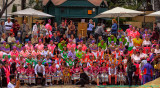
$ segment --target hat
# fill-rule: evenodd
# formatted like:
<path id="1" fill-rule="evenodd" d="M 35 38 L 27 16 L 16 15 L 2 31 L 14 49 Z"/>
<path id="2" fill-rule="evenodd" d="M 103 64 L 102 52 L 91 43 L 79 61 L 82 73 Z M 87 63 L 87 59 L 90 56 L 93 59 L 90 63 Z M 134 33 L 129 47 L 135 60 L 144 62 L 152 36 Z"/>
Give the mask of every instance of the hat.
<path id="1" fill-rule="evenodd" d="M 92 43 L 95 43 L 95 40 L 92 40 Z"/>
<path id="2" fill-rule="evenodd" d="M 111 32 L 111 28 L 107 28 L 108 33 L 110 30 Z"/>
<path id="3" fill-rule="evenodd" d="M 124 38 L 126 36 L 123 35 L 120 37 Z"/>
<path id="4" fill-rule="evenodd" d="M 16 46 L 13 46 L 13 49 L 16 49 Z"/>
<path id="5" fill-rule="evenodd" d="M 31 41 L 28 41 L 28 43 L 31 43 Z"/>
<path id="6" fill-rule="evenodd" d="M 16 40 L 16 43 L 20 42 L 18 41 L 20 40 Z"/>
<path id="7" fill-rule="evenodd" d="M 114 35 L 111 35 L 111 37 L 114 37 Z"/>
<path id="8" fill-rule="evenodd" d="M 114 41 L 111 41 L 111 43 L 114 43 Z"/>
<path id="9" fill-rule="evenodd" d="M 19 31 L 17 34 L 21 34 Z"/>
<path id="10" fill-rule="evenodd" d="M 147 58 L 147 61 L 150 61 L 150 58 Z"/>
<path id="11" fill-rule="evenodd" d="M 120 44 L 123 44 L 123 42 L 120 42 Z"/>
<path id="12" fill-rule="evenodd" d="M 67 42 L 63 40 L 62 42 L 61 40 L 61 43 L 65 43 Z"/>
<path id="13" fill-rule="evenodd" d="M 4 43 L 6 43 L 6 41 L 1 42 Z"/>
<path id="14" fill-rule="evenodd" d="M 51 20 L 51 19 L 49 19 L 48 21 L 50 24 Z"/>
<path id="15" fill-rule="evenodd" d="M 132 28 L 132 25 L 129 25 L 129 28 Z"/>
<path id="16" fill-rule="evenodd" d="M 145 31 L 148 31 L 146 28 Z"/>
<path id="17" fill-rule="evenodd" d="M 40 40 L 39 38 L 39 42 L 42 42 L 41 38 Z"/>

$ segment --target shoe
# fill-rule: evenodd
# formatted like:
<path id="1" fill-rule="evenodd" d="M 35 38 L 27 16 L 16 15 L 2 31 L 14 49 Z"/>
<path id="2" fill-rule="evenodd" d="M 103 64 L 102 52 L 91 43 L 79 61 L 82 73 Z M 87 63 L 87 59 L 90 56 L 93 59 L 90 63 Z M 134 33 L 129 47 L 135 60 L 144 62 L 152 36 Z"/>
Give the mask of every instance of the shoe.
<path id="1" fill-rule="evenodd" d="M 52 83 L 49 85 L 52 86 Z"/>
<path id="2" fill-rule="evenodd" d="M 48 86 L 48 84 L 45 84 L 45 86 Z"/>
<path id="3" fill-rule="evenodd" d="M 79 86 L 82 87 L 84 87 L 84 85 Z"/>

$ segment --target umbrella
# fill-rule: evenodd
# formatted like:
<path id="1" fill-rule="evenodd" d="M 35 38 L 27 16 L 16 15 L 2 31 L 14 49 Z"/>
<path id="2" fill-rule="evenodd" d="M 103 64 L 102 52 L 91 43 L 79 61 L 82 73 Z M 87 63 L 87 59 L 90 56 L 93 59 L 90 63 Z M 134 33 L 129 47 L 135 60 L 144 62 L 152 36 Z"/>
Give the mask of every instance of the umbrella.
<path id="1" fill-rule="evenodd" d="M 28 8 L 26 9 L 15 12 L 14 12 L 9 15 L 13 15 L 26 16 L 30 16 L 43 17 L 55 17 L 51 15 L 37 10 L 30 8 Z"/>
<path id="2" fill-rule="evenodd" d="M 138 15 L 143 14 L 143 12 L 129 9 L 127 9 L 120 7 L 116 7 L 110 10 L 106 10 L 108 11 L 103 12 L 93 18 L 98 18 L 111 17 L 118 17 L 118 29 L 119 27 L 119 17 L 134 17 Z"/>
<path id="3" fill-rule="evenodd" d="M 156 11 L 158 12 L 154 12 L 150 14 L 146 15 L 147 16 L 152 16 L 159 17 L 160 15 L 160 11 Z"/>

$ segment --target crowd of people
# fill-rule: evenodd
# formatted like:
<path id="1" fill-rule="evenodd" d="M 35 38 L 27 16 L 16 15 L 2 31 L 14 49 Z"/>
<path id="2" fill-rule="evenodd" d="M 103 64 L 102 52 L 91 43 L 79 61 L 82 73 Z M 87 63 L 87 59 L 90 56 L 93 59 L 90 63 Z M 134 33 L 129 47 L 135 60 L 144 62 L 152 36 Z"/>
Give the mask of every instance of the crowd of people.
<path id="1" fill-rule="evenodd" d="M 76 84 L 80 83 L 82 87 L 85 83 L 101 85 L 99 84 L 108 85 L 108 84 L 115 85 L 132 85 L 132 80 L 135 80 L 135 85 L 144 84 L 159 77 L 160 75 L 160 60 L 159 37 L 159 29 L 156 22 L 153 29 L 148 29 L 133 27 L 130 24 L 129 27 L 125 32 L 124 29 L 118 28 L 116 19 L 111 20 L 113 24 L 111 28 L 106 28 L 105 24 L 98 23 L 96 27 L 95 23 L 90 18 L 87 30 L 87 36 L 85 37 L 80 34 L 77 34 L 77 29 L 72 20 L 68 22 L 66 20 L 61 22 L 59 27 L 55 21 L 52 26 L 50 18 L 46 24 L 43 20 L 40 24 L 37 20 L 32 29 L 30 29 L 28 23 L 24 19 L 23 24 L 19 25 L 16 19 L 13 24 L 9 17 L 6 22 L 1 21 L 0 30 L 1 41 L 0 52 L 0 74 L 2 78 L 1 82 L 1 86 L 8 87 L 19 86 L 18 84 L 31 85 L 35 85 L 42 84 L 43 86 L 47 85 L 66 84 Z M 19 82 L 15 82 L 17 78 Z M 14 83 L 18 83 L 17 85 Z"/>

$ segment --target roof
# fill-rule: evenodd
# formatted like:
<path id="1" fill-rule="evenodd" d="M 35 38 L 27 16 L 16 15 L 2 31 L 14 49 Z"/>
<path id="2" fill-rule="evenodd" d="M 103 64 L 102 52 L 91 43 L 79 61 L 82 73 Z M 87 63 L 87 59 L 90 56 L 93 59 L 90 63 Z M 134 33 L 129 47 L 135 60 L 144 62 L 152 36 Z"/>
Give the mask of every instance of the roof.
<path id="1" fill-rule="evenodd" d="M 96 6 L 100 6 L 100 4 L 101 4 L 103 0 L 88 0 L 89 2 Z M 68 0 L 51 0 L 52 1 L 54 5 L 60 5 Z M 46 5 L 50 0 L 43 0 L 43 5 Z M 107 1 L 105 0 L 104 1 L 107 6 Z M 77 0 L 77 1 L 78 1 L 79 0 Z M 82 0 L 80 0 L 80 1 L 81 1 Z"/>
<path id="2" fill-rule="evenodd" d="M 88 1 L 86 0 L 67 0 L 67 1 L 61 4 L 60 6 L 65 6 L 69 7 L 67 6 L 72 7 L 76 7 L 74 6 L 79 7 L 94 7 L 96 5 L 94 5 Z"/>
<path id="3" fill-rule="evenodd" d="M 68 0 L 51 0 L 53 4 L 55 5 L 59 5 L 65 2 L 66 1 Z M 50 0 L 43 0 L 43 5 L 46 5 Z"/>
<path id="4" fill-rule="evenodd" d="M 88 0 L 88 1 L 96 6 L 100 6 L 100 4 L 101 4 L 103 0 Z"/>

